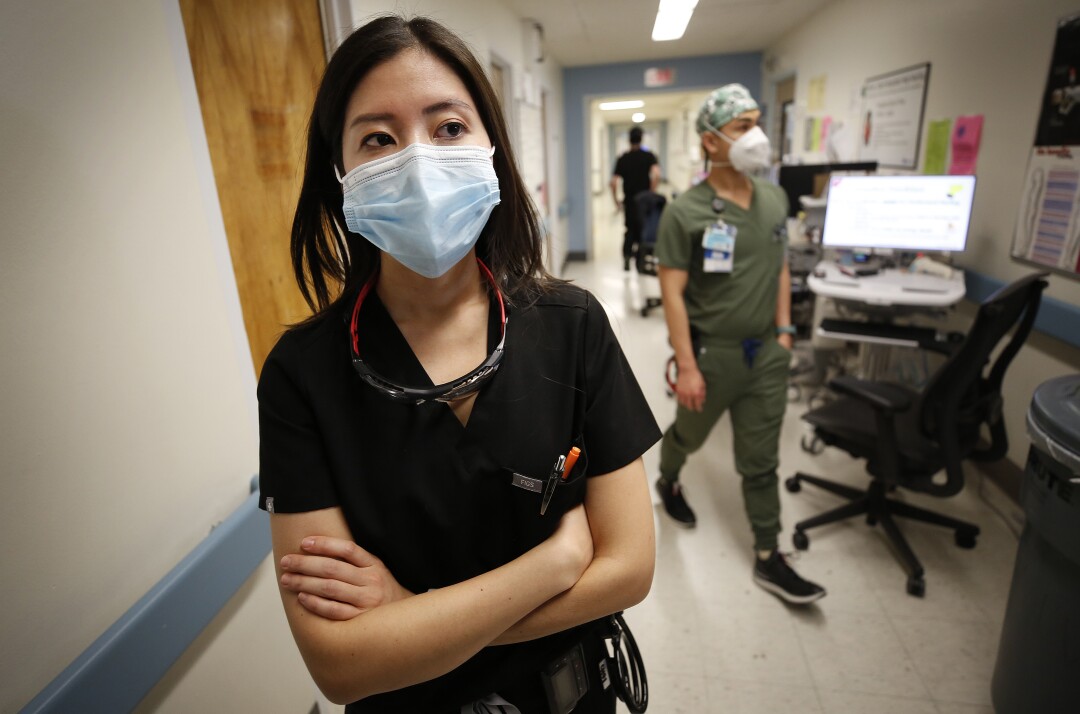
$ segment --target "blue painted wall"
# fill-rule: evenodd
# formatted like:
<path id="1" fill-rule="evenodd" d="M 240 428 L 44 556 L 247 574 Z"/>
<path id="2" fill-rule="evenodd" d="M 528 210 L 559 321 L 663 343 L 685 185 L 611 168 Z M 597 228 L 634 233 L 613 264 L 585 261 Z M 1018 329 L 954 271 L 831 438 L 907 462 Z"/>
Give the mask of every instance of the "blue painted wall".
<path id="1" fill-rule="evenodd" d="M 653 93 L 708 89 L 732 82 L 743 83 L 760 101 L 765 102 L 761 90 L 761 54 L 756 52 L 712 56 L 567 68 L 563 72 L 564 110 L 565 114 L 564 128 L 567 175 L 568 249 L 571 253 L 584 254 L 588 245 L 588 220 L 590 197 L 588 189 L 589 149 L 587 143 L 588 103 L 592 98 L 609 95 L 633 93 L 643 96 Z M 644 74 L 649 67 L 674 68 L 676 81 L 672 85 L 657 89 L 645 89 Z"/>

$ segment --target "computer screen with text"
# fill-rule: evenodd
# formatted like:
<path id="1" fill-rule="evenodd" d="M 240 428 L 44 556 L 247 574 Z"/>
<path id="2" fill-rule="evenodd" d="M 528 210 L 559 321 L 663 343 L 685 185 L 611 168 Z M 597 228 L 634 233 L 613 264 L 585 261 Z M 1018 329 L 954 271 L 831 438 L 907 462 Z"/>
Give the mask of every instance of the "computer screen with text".
<path id="1" fill-rule="evenodd" d="M 944 176 L 926 175 L 892 176 L 873 175 L 869 176 L 834 176 L 830 178 L 822 240 L 825 247 L 859 249 L 893 249 L 905 251 L 939 251 L 958 252 L 964 250 L 968 233 L 976 180 L 974 176 Z"/>

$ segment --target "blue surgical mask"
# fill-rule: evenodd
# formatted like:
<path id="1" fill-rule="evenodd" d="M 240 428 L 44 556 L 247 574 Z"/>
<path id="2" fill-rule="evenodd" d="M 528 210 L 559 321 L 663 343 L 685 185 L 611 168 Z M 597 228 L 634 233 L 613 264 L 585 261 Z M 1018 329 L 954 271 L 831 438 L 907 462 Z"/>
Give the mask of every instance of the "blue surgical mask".
<path id="1" fill-rule="evenodd" d="M 339 179 L 343 187 L 343 210 L 349 230 L 362 236 L 413 271 L 430 279 L 444 274 L 473 248 L 493 209 L 500 201 L 500 189 L 491 158 L 495 149 L 473 146 L 438 146 L 416 143 L 390 156 L 361 165 Z"/>

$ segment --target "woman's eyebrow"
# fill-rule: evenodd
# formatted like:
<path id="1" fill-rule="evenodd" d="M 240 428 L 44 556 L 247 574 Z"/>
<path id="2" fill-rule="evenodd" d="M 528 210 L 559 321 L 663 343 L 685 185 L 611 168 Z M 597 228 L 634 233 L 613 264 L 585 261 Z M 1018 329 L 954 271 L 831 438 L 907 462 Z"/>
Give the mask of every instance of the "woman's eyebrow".
<path id="1" fill-rule="evenodd" d="M 433 104 L 425 108 L 422 113 L 426 115 L 434 114 L 454 108 L 465 109 L 471 111 L 475 111 L 473 107 L 468 103 L 458 99 L 448 99 L 443 101 Z"/>
<path id="2" fill-rule="evenodd" d="M 347 130 L 352 128 L 358 124 L 364 123 L 375 122 L 388 121 L 394 118 L 394 115 L 390 113 L 369 113 L 355 116 L 349 123 L 347 127 Z"/>
<path id="3" fill-rule="evenodd" d="M 456 99 L 448 99 L 428 106 L 422 110 L 422 114 L 429 115 L 439 113 L 453 108 L 465 109 L 474 112 L 476 111 L 469 103 Z M 386 112 L 370 113 L 360 114 L 352 118 L 349 123 L 347 129 L 351 129 L 358 124 L 364 123 L 389 121 L 395 118 L 394 114 Z"/>

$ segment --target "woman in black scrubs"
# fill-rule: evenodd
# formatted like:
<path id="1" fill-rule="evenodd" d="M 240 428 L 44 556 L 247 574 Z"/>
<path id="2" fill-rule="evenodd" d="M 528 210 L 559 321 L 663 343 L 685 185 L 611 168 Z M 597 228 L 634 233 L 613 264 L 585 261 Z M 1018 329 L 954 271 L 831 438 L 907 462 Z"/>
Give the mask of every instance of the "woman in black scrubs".
<path id="1" fill-rule="evenodd" d="M 527 714 L 551 711 L 545 677 L 576 650 L 591 685 L 573 712 L 614 712 L 614 695 L 600 683 L 600 619 L 643 600 L 651 584 L 654 556 L 653 514 L 640 456 L 661 436 L 599 303 L 586 291 L 552 279 L 541 267 L 542 228 L 515 167 L 500 107 L 480 65 L 459 38 L 431 20 L 382 17 L 359 29 L 342 44 L 328 64 L 312 113 L 303 185 L 293 225 L 292 252 L 297 280 L 316 315 L 285 333 L 264 364 L 260 380 L 261 506 L 268 511 L 286 615 L 307 666 L 324 694 L 355 712 L 457 712 L 498 705 Z"/>

